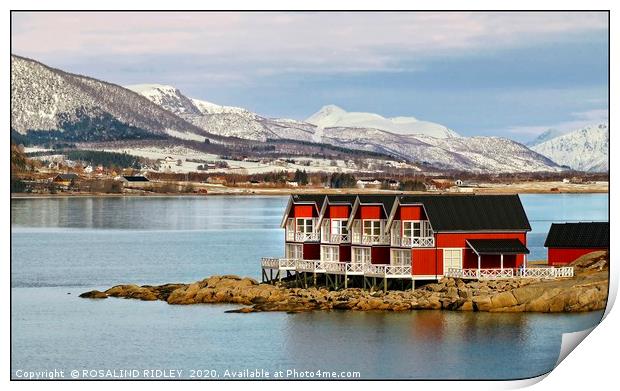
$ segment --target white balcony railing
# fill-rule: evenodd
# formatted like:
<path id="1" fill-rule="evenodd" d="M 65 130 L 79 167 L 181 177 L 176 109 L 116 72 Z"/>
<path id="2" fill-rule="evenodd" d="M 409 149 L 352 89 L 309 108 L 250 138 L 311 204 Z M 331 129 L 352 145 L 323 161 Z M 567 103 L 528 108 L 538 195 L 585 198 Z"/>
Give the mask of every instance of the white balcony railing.
<path id="1" fill-rule="evenodd" d="M 382 245 L 382 244 L 389 245 L 390 243 L 390 236 L 388 235 L 363 235 L 362 238 L 362 244 L 367 245 L 373 245 L 377 244 Z"/>
<path id="2" fill-rule="evenodd" d="M 350 274 L 360 274 L 360 275 L 364 273 L 364 264 L 351 262 L 340 262 L 326 261 L 322 263 L 327 273 Z"/>
<path id="3" fill-rule="evenodd" d="M 553 278 L 574 277 L 574 271 L 573 267 L 562 267 L 558 268 L 552 267 L 531 267 L 533 268 L 518 269 L 516 274 L 520 277 L 525 278 L 535 278 L 548 279 Z"/>
<path id="4" fill-rule="evenodd" d="M 336 234 L 322 233 L 321 236 L 321 242 L 324 243 L 335 244 L 346 243 L 350 243 L 351 241 L 351 235 L 347 234 Z"/>
<path id="5" fill-rule="evenodd" d="M 356 274 L 374 277 L 411 277 L 413 268 L 409 265 L 365 264 L 355 262 L 341 262 L 284 258 L 270 258 L 266 257 L 261 259 L 261 267 L 268 269 L 293 270 L 304 272 L 321 272 L 345 274 Z M 500 269 L 470 269 L 450 268 L 444 273 L 445 277 L 468 279 L 504 279 L 517 277 L 522 278 L 538 278 L 545 279 L 574 277 L 574 271 L 573 267 L 534 267 L 523 269 L 514 269 L 510 268 Z"/>
<path id="6" fill-rule="evenodd" d="M 534 267 L 524 269 L 520 268 L 516 269 L 509 268 L 501 269 L 466 269 L 452 268 L 448 269 L 444 276 L 448 277 L 470 279 L 490 279 L 511 278 L 515 277 L 524 278 L 537 278 L 544 279 L 569 278 L 574 276 L 574 269 L 571 267 L 563 267 L 559 268 L 551 267 Z"/>
<path id="7" fill-rule="evenodd" d="M 319 233 L 317 232 L 308 232 L 310 233 L 302 232 L 296 232 L 295 235 L 295 241 L 297 242 L 318 241 L 319 239 Z"/>
<path id="8" fill-rule="evenodd" d="M 265 257 L 261 259 L 261 265 L 263 268 L 282 269 L 290 269 L 292 270 L 296 268 L 297 259 L 285 258 L 277 258 Z"/>
<path id="9" fill-rule="evenodd" d="M 412 271 L 411 266 L 407 265 L 388 265 L 380 264 L 372 265 L 374 264 L 364 265 L 364 273 L 365 275 L 381 277 L 386 276 L 412 276 Z"/>
<path id="10" fill-rule="evenodd" d="M 297 260 L 295 267 L 295 271 L 306 272 L 325 272 L 325 267 L 324 269 L 323 261 L 315 260 Z"/>
<path id="11" fill-rule="evenodd" d="M 514 277 L 514 270 L 510 268 L 500 269 L 468 269 L 450 268 L 445 274 L 446 277 L 458 278 L 471 279 L 499 279 L 510 278 Z"/>
<path id="12" fill-rule="evenodd" d="M 434 237 L 403 237 L 401 241 L 401 247 L 434 247 Z"/>

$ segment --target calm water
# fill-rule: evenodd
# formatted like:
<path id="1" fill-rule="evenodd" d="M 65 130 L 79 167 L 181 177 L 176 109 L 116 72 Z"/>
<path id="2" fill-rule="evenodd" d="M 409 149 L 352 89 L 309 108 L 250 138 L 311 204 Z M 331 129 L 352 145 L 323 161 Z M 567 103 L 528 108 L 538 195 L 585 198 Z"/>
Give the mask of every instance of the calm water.
<path id="1" fill-rule="evenodd" d="M 533 376 L 551 370 L 559 353 L 561 333 L 585 329 L 597 323 L 603 313 L 575 314 L 495 314 L 422 311 L 407 313 L 315 313 L 290 315 L 281 313 L 225 314 L 230 305 L 171 306 L 161 302 L 145 302 L 120 299 L 86 300 L 76 297 L 82 292 L 123 283 L 149 284 L 196 281 L 208 275 L 229 273 L 259 277 L 258 259 L 262 256 L 283 254 L 283 234 L 278 226 L 287 201 L 286 197 L 210 197 L 206 198 L 69 198 L 16 200 L 12 201 L 12 370 L 47 370 L 100 369 L 107 370 L 180 369 L 186 377 L 192 369 L 216 370 L 220 377 L 228 370 L 359 371 L 363 378 L 516 378 Z M 545 259 L 543 242 L 551 221 L 607 220 L 607 195 L 526 195 L 521 197 L 534 230 L 528 237 L 532 259 Z"/>

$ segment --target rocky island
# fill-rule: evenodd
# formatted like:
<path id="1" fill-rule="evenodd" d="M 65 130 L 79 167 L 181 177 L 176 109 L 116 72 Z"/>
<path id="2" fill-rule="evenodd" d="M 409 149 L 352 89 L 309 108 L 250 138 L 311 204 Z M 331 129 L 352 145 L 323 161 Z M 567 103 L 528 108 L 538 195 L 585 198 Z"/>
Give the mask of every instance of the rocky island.
<path id="1" fill-rule="evenodd" d="M 605 309 L 608 293 L 609 267 L 608 252 L 601 251 L 584 255 L 571 264 L 575 269 L 575 277 L 555 280 L 529 279 L 515 279 L 474 281 L 446 278 L 411 291 L 371 291 L 354 288 L 332 291 L 322 287 L 302 288 L 262 284 L 251 278 L 244 278 L 232 275 L 212 276 L 190 284 L 168 284 L 156 286 L 118 285 L 104 291 L 92 291 L 81 294 L 82 298 L 101 299 L 112 297 L 145 300 L 161 300 L 171 304 L 182 305 L 206 303 L 223 303 L 244 305 L 240 308 L 229 311 L 243 313 L 267 311 L 283 311 L 292 313 L 319 310 L 343 310 L 366 311 L 372 310 L 395 311 L 405 311 L 421 309 L 436 309 L 470 311 L 509 312 L 579 312 Z"/>

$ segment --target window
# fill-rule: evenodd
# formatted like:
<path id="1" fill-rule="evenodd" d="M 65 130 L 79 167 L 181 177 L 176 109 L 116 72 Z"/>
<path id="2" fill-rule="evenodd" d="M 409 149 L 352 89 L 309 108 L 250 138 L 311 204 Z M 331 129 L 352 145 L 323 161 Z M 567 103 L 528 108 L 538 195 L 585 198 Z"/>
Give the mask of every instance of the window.
<path id="1" fill-rule="evenodd" d="M 339 260 L 339 247 L 337 246 L 321 246 L 321 260 L 323 261 L 334 262 L 338 262 Z"/>
<path id="2" fill-rule="evenodd" d="M 297 232 L 299 232 L 309 234 L 313 232 L 313 219 L 311 218 L 298 218 L 297 221 Z"/>
<path id="3" fill-rule="evenodd" d="M 300 244 L 287 244 L 285 249 L 286 257 L 286 258 L 291 259 L 303 259 L 303 246 Z"/>
<path id="4" fill-rule="evenodd" d="M 451 268 L 462 269 L 462 249 L 443 249 L 443 256 L 444 274 Z"/>
<path id="5" fill-rule="evenodd" d="M 367 248 L 353 247 L 352 250 L 352 261 L 353 263 L 364 264 L 370 264 L 371 262 L 371 249 Z"/>
<path id="6" fill-rule="evenodd" d="M 381 221 L 379 220 L 364 220 L 363 222 L 364 234 L 366 236 L 378 237 L 381 233 Z"/>
<path id="7" fill-rule="evenodd" d="M 428 234 L 429 230 L 426 228 L 430 225 L 425 221 L 404 221 L 403 224 L 403 236 L 407 238 L 433 236 Z"/>
<path id="8" fill-rule="evenodd" d="M 411 264 L 411 250 L 399 250 L 393 249 L 391 253 L 392 257 L 391 258 L 391 265 L 404 266 L 410 266 Z"/>
<path id="9" fill-rule="evenodd" d="M 334 235 L 334 234 L 345 235 L 349 232 L 348 231 L 346 224 L 346 220 L 340 220 L 332 219 L 331 222 L 331 234 Z"/>

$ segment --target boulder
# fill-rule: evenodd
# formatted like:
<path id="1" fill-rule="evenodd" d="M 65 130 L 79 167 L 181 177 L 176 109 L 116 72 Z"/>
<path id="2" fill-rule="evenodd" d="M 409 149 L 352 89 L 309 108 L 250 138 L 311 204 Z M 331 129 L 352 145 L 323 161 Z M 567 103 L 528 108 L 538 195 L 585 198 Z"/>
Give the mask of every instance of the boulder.
<path id="1" fill-rule="evenodd" d="M 491 307 L 494 308 L 508 307 L 517 305 L 518 303 L 514 296 L 513 296 L 511 292 L 501 292 L 491 297 Z"/>
<path id="2" fill-rule="evenodd" d="M 477 296 L 473 297 L 472 302 L 473 300 L 473 307 L 474 311 L 489 311 L 492 307 L 491 303 L 491 299 L 490 297 L 485 295 L 486 296 Z"/>
<path id="3" fill-rule="evenodd" d="M 97 290 L 93 290 L 91 291 L 85 292 L 79 295 L 80 298 L 101 299 L 105 299 L 109 296 L 105 293 Z"/>

